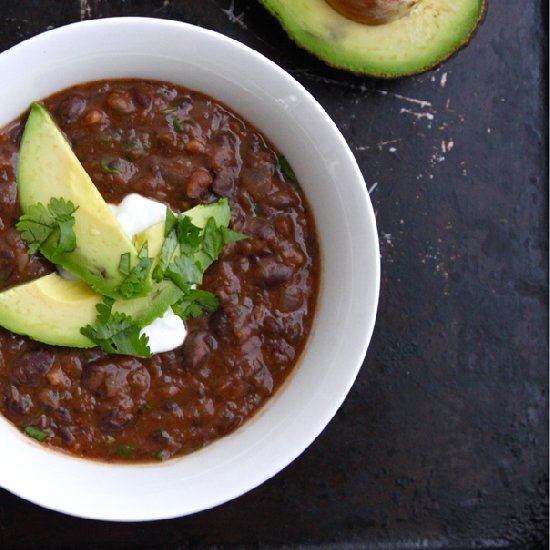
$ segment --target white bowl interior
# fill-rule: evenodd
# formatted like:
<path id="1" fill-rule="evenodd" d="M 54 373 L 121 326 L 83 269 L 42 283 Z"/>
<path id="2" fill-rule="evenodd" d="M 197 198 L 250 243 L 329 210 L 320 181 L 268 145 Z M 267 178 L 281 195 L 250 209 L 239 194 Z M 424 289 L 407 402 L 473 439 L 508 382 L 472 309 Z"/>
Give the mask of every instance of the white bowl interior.
<path id="1" fill-rule="evenodd" d="M 6 420 L 0 419 L 0 485 L 43 506 L 83 517 L 114 520 L 143 520 L 176 517 L 211 507 L 242 494 L 274 475 L 300 454 L 329 422 L 347 394 L 363 361 L 374 325 L 379 289 L 379 249 L 374 215 L 358 165 L 335 125 L 307 91 L 273 63 L 243 45 L 210 31 L 177 22 L 136 18 L 89 21 L 51 31 L 23 43 L 0 55 L 0 73 L 4 75 L 0 108 L 0 126 L 15 118 L 33 102 L 77 83 L 102 79 L 130 77 L 168 80 L 206 93 L 226 103 L 261 130 L 288 157 L 314 210 L 322 252 L 323 272 L 316 320 L 303 358 L 288 382 L 255 417 L 236 432 L 191 455 L 155 465 L 111 465 L 79 459 L 48 451 L 18 433 Z"/>

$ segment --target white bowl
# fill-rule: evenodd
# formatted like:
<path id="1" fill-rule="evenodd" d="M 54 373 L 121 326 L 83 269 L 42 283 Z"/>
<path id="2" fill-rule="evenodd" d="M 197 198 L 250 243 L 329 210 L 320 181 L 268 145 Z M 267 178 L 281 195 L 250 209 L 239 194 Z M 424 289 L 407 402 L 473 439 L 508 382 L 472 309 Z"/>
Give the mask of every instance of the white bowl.
<path id="1" fill-rule="evenodd" d="M 17 495 L 51 509 L 86 518 L 133 521 L 178 517 L 209 508 L 245 493 L 279 472 L 309 446 L 335 414 L 357 376 L 373 331 L 379 291 L 379 248 L 374 214 L 361 173 L 352 154 L 334 123 L 310 94 L 277 65 L 242 44 L 214 32 L 178 22 L 140 18 L 117 18 L 78 23 L 41 34 L 0 54 L 0 72 L 3 76 L 0 106 L 0 127 L 18 116 L 32 102 L 75 84 L 100 79 L 131 77 L 166 80 L 207 93 L 230 106 L 260 129 L 290 160 L 314 211 L 321 248 L 323 269 L 316 319 L 304 354 L 289 380 L 258 414 L 237 431 L 188 456 L 153 465 L 114 465 L 75 458 L 46 449 L 25 437 L 2 417 L 0 423 L 0 485 Z"/>

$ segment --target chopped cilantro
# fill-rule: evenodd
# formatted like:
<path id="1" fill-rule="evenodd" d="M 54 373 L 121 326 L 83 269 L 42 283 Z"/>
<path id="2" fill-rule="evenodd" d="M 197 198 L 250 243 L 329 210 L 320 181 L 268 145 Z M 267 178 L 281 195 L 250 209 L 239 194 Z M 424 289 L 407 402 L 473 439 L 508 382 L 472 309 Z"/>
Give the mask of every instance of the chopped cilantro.
<path id="1" fill-rule="evenodd" d="M 73 214 L 78 208 L 70 201 L 66 201 L 62 198 L 51 198 L 47 207 L 40 203 L 32 205 L 28 208 L 28 213 L 22 215 L 16 226 L 22 237 L 29 245 L 29 254 L 35 254 L 53 236 L 57 241 L 51 256 L 55 257 L 60 254 L 73 251 L 76 246 L 76 238 L 73 228 L 75 221 Z"/>
<path id="2" fill-rule="evenodd" d="M 25 427 L 25 432 L 32 437 L 41 442 L 42 441 L 46 439 L 49 435 L 49 433 L 42 430 L 36 427 L 32 426 L 29 426 Z"/>
<path id="3" fill-rule="evenodd" d="M 168 450 L 161 450 L 153 455 L 157 460 L 162 461 L 163 461 L 169 458 L 170 456 L 170 454 Z"/>
<path id="4" fill-rule="evenodd" d="M 147 357 L 151 357 L 151 351 L 148 345 L 148 338 L 145 334 L 141 335 L 141 327 L 132 317 L 120 312 L 112 312 L 113 299 L 105 298 L 103 303 L 96 305 L 98 313 L 95 323 L 81 328 L 80 332 L 106 351 L 114 354 Z"/>
<path id="5" fill-rule="evenodd" d="M 163 279 L 165 271 L 172 259 L 178 245 L 178 240 L 176 230 L 178 219 L 171 210 L 167 207 L 165 226 L 165 238 L 162 246 L 158 264 L 155 267 L 153 273 L 153 277 L 155 281 L 159 282 Z"/>
<path id="6" fill-rule="evenodd" d="M 248 238 L 248 236 L 244 234 L 234 231 L 226 227 L 222 227 L 220 228 L 223 238 L 224 245 L 239 241 Z"/>
<path id="7" fill-rule="evenodd" d="M 138 263 L 135 267 L 130 269 L 130 258 L 129 254 L 122 254 L 119 265 L 120 272 L 126 276 L 120 286 L 119 291 L 122 296 L 127 299 L 142 293 L 148 281 L 148 277 L 152 267 L 154 259 L 148 256 L 148 243 L 145 241 L 138 255 Z"/>
<path id="8" fill-rule="evenodd" d="M 175 116 L 172 120 L 172 124 L 175 131 L 180 133 L 185 131 L 182 124 L 180 120 L 176 117 Z"/>
<path id="9" fill-rule="evenodd" d="M 173 106 L 173 107 L 166 108 L 160 111 L 163 114 L 167 114 L 172 113 L 177 111 L 177 107 Z"/>
<path id="10" fill-rule="evenodd" d="M 171 209 L 167 207 L 166 210 L 165 228 L 164 235 L 165 237 L 169 235 L 171 231 L 175 228 L 177 223 L 178 223 L 178 217 L 173 213 Z"/>
<path id="11" fill-rule="evenodd" d="M 125 444 L 119 446 L 115 449 L 115 453 L 123 457 L 128 459 L 131 458 L 135 455 L 135 447 L 131 445 Z"/>
<path id="12" fill-rule="evenodd" d="M 165 237 L 161 251 L 159 261 L 153 272 L 154 279 L 159 282 L 164 278 L 169 279 L 184 292 L 183 298 L 176 304 L 172 306 L 175 313 L 185 320 L 197 317 L 206 312 L 214 312 L 219 306 L 219 299 L 212 293 L 202 290 L 192 289 L 193 285 L 201 284 L 204 272 L 219 256 L 225 244 L 238 241 L 248 237 L 223 226 L 219 226 L 214 217 L 209 218 L 204 228 L 200 228 L 192 223 L 192 219 L 183 213 L 177 216 L 168 208 L 167 213 L 164 233 Z"/>
<path id="13" fill-rule="evenodd" d="M 178 303 L 172 306 L 174 313 L 185 320 L 198 317 L 207 312 L 213 312 L 217 310 L 220 304 L 219 298 L 211 292 L 198 289 L 190 289 Z"/>
<path id="14" fill-rule="evenodd" d="M 112 161 L 102 160 L 100 164 L 101 166 L 102 171 L 107 174 L 120 174 L 122 173 L 122 169 L 116 165 L 116 161 Z"/>
<path id="15" fill-rule="evenodd" d="M 288 161 L 285 156 L 278 157 L 277 167 L 282 174 L 289 180 L 297 184 L 297 178 L 293 169 Z"/>
<path id="16" fill-rule="evenodd" d="M 130 253 L 121 254 L 119 266 L 119 271 L 124 275 L 129 275 L 131 268 L 131 264 Z"/>
<path id="17" fill-rule="evenodd" d="M 198 262 L 194 258 L 192 255 L 183 254 L 176 257 L 172 263 L 166 269 L 164 276 L 169 279 L 181 289 L 187 291 L 192 284 L 201 284 L 202 282 L 203 270 Z"/>
<path id="18" fill-rule="evenodd" d="M 208 221 L 204 229 L 203 240 L 203 246 L 204 250 L 213 260 L 217 259 L 224 245 L 223 236 L 220 229 L 212 216 Z"/>
<path id="19" fill-rule="evenodd" d="M 202 230 L 198 227 L 194 225 L 189 217 L 184 214 L 178 218 L 177 233 L 178 240 L 181 252 L 188 254 L 191 253 L 196 252 L 200 249 L 201 241 L 201 236 Z"/>

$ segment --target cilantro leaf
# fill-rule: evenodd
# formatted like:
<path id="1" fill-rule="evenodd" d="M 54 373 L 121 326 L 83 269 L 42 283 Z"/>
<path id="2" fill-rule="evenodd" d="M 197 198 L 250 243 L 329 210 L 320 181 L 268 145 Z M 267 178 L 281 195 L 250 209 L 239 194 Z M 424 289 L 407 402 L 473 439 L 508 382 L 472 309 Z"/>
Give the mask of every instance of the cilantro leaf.
<path id="1" fill-rule="evenodd" d="M 173 312 L 184 320 L 198 317 L 206 312 L 214 312 L 219 308 L 220 302 L 218 297 L 212 293 L 208 291 L 196 289 L 190 289 L 178 303 L 172 306 Z"/>
<path id="2" fill-rule="evenodd" d="M 28 425 L 30 426 L 25 427 L 25 432 L 32 437 L 41 442 L 42 441 L 46 439 L 50 434 L 36 427 L 32 426 Z"/>
<path id="3" fill-rule="evenodd" d="M 138 255 L 138 263 L 134 268 L 130 269 L 130 258 L 125 258 L 127 254 L 122 254 L 119 266 L 119 270 L 126 275 L 125 279 L 121 283 L 119 291 L 122 296 L 127 299 L 140 294 L 143 291 L 153 264 L 154 259 L 148 256 L 148 243 L 145 241 Z"/>
<path id="4" fill-rule="evenodd" d="M 192 255 L 183 254 L 176 257 L 166 270 L 164 275 L 180 288 L 186 292 L 192 284 L 201 284 L 202 282 L 203 271 Z"/>
<path id="5" fill-rule="evenodd" d="M 131 270 L 131 264 L 130 253 L 123 253 L 125 254 L 121 254 L 119 265 L 119 271 L 124 275 L 129 275 Z"/>
<path id="6" fill-rule="evenodd" d="M 214 260 L 216 260 L 221 252 L 224 244 L 223 236 L 213 217 L 210 217 L 204 229 L 203 240 L 202 244 L 205 252 Z"/>
<path id="7" fill-rule="evenodd" d="M 103 173 L 110 174 L 120 174 L 122 173 L 122 169 L 118 166 L 117 165 L 117 161 L 115 160 L 111 161 L 103 160 L 100 163 L 101 168 L 103 172 Z"/>
<path id="8" fill-rule="evenodd" d="M 165 232 L 164 233 L 165 237 L 176 227 L 178 220 L 178 218 L 169 207 L 166 210 L 165 228 Z"/>
<path id="9" fill-rule="evenodd" d="M 34 254 L 38 251 L 41 245 L 48 239 L 55 229 L 55 223 L 47 209 L 42 203 L 31 205 L 28 209 L 28 213 L 21 216 L 15 228 L 21 233 L 21 237 L 29 244 L 29 253 Z"/>
<path id="10" fill-rule="evenodd" d="M 248 238 L 248 236 L 244 234 L 236 232 L 226 227 L 222 226 L 220 229 L 222 234 L 224 245 L 239 241 Z"/>
<path id="11" fill-rule="evenodd" d="M 163 279 L 165 271 L 172 259 L 178 245 L 178 240 L 176 230 L 178 219 L 171 210 L 167 207 L 165 226 L 165 238 L 162 246 L 158 264 L 155 267 L 153 274 L 155 281 L 159 282 Z"/>
<path id="12" fill-rule="evenodd" d="M 136 450 L 134 446 L 126 444 L 124 444 L 119 446 L 115 449 L 115 453 L 126 459 L 132 458 L 135 454 Z"/>
<path id="13" fill-rule="evenodd" d="M 164 233 L 165 238 L 162 247 L 158 263 L 153 272 L 153 278 L 159 282 L 164 278 L 170 280 L 183 291 L 184 295 L 177 304 L 172 305 L 173 311 L 184 320 L 197 317 L 206 312 L 213 312 L 217 310 L 220 304 L 219 299 L 210 292 L 193 288 L 193 286 L 201 284 L 204 272 L 219 257 L 224 245 L 247 238 L 246 235 L 233 231 L 224 225 L 218 225 L 215 217 L 210 217 L 203 228 L 194 225 L 192 219 L 184 213 L 176 216 L 168 207 Z M 219 201 L 225 201 L 227 207 L 227 198 Z"/>
<path id="14" fill-rule="evenodd" d="M 76 247 L 76 238 L 73 228 L 75 222 L 73 214 L 78 208 L 70 201 L 66 201 L 62 198 L 51 198 L 47 207 L 40 203 L 29 206 L 27 213 L 22 215 L 16 226 L 22 237 L 29 245 L 29 254 L 35 254 L 46 242 L 50 242 L 50 238 L 55 238 L 53 250 L 50 255 L 54 258 L 60 254 L 73 251 Z"/>
<path id="15" fill-rule="evenodd" d="M 163 461 L 169 458 L 171 456 L 170 455 L 169 451 L 164 449 L 165 450 L 161 450 L 153 455 L 157 460 L 162 461 Z"/>
<path id="16" fill-rule="evenodd" d="M 201 244 L 201 229 L 193 224 L 191 220 L 188 216 L 183 215 L 178 218 L 177 232 L 178 242 L 179 242 L 181 251 L 186 254 L 198 251 Z"/>
<path id="17" fill-rule="evenodd" d="M 278 170 L 289 180 L 292 182 L 297 183 L 297 178 L 293 169 L 288 161 L 285 156 L 278 157 L 277 166 Z"/>
<path id="18" fill-rule="evenodd" d="M 120 312 L 112 312 L 113 299 L 105 299 L 103 303 L 96 306 L 98 313 L 95 323 L 81 328 L 80 332 L 106 351 L 114 354 L 147 357 L 151 357 L 151 351 L 148 345 L 148 336 L 140 334 L 142 328 L 132 317 Z"/>
<path id="19" fill-rule="evenodd" d="M 184 128 L 180 120 L 176 117 L 175 116 L 172 120 L 172 124 L 175 131 L 180 133 L 184 131 Z"/>

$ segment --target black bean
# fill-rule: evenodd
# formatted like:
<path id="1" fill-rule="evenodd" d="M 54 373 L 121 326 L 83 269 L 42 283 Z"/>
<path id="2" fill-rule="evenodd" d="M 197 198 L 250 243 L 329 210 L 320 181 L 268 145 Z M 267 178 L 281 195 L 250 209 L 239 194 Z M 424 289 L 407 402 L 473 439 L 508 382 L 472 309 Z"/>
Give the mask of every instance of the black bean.
<path id="1" fill-rule="evenodd" d="M 71 415 L 71 414 L 67 408 L 63 407 L 59 407 L 53 414 L 55 420 L 61 424 L 67 425 L 71 425 L 73 422 Z"/>
<path id="2" fill-rule="evenodd" d="M 126 358 L 121 360 L 117 363 L 110 358 L 106 358 L 86 367 L 83 372 L 82 379 L 82 384 L 88 389 L 103 398 L 117 398 L 124 394 L 128 393 L 129 387 L 128 375 L 134 370 L 141 369 L 142 365 L 137 359 L 131 358 Z"/>
<path id="3" fill-rule="evenodd" d="M 150 94 L 144 91 L 140 90 L 133 90 L 133 96 L 135 103 L 144 109 L 148 109 L 152 103 L 152 98 Z"/>
<path id="4" fill-rule="evenodd" d="M 114 432 L 122 430 L 125 427 L 133 420 L 133 414 L 126 410 L 114 409 L 102 418 L 100 422 L 100 427 L 102 431 L 110 432 Z"/>
<path id="5" fill-rule="evenodd" d="M 184 360 L 187 365 L 194 369 L 200 367 L 206 360 L 212 349 L 212 341 L 214 340 L 207 332 L 201 331 L 189 333 L 186 339 L 183 346 Z"/>
<path id="6" fill-rule="evenodd" d="M 266 316 L 263 321 L 264 330 L 268 334 L 272 336 L 278 336 L 282 331 L 282 327 L 280 323 L 274 317 L 270 316 Z"/>
<path id="7" fill-rule="evenodd" d="M 236 175 L 234 167 L 225 167 L 220 170 L 215 176 L 212 184 L 212 188 L 215 193 L 221 196 L 230 197 L 234 192 L 236 180 Z"/>
<path id="8" fill-rule="evenodd" d="M 27 415 L 31 410 L 33 403 L 31 397 L 27 394 L 21 394 L 18 389 L 14 386 L 10 386 L 10 387 L 7 393 L 7 405 L 10 411 L 16 414 L 21 415 Z"/>
<path id="9" fill-rule="evenodd" d="M 86 101 L 81 95 L 70 95 L 61 102 L 57 110 L 57 113 L 63 123 L 73 123 L 79 118 L 86 108 Z"/>
<path id="10" fill-rule="evenodd" d="M 254 269 L 259 283 L 267 287 L 272 287 L 280 285 L 289 281 L 292 276 L 293 272 L 292 268 L 289 266 L 275 261 L 274 259 L 268 257 L 259 260 Z"/>
<path id="11" fill-rule="evenodd" d="M 59 433 L 61 438 L 64 443 L 68 445 L 72 445 L 75 441 L 75 437 L 73 434 L 71 429 L 65 426 L 59 429 Z"/>
<path id="12" fill-rule="evenodd" d="M 247 234 L 252 234 L 258 237 L 263 240 L 270 242 L 277 239 L 277 237 L 275 229 L 269 221 L 258 218 L 253 218 L 247 229 Z"/>
<path id="13" fill-rule="evenodd" d="M 59 407 L 59 399 L 60 401 L 59 393 L 51 389 L 47 388 L 43 388 L 39 393 L 39 399 L 42 404 L 51 409 L 55 409 Z"/>
<path id="14" fill-rule="evenodd" d="M 209 328 L 216 336 L 220 338 L 230 336 L 232 333 L 232 329 L 230 321 L 226 313 L 222 308 L 211 315 L 209 319 Z"/>
<path id="15" fill-rule="evenodd" d="M 12 274 L 15 268 L 15 250 L 8 244 L 4 240 L 0 240 L 0 281 L 6 281 Z"/>
<path id="16" fill-rule="evenodd" d="M 213 181 L 212 175 L 206 168 L 199 168 L 193 172 L 189 178 L 186 185 L 186 196 L 192 199 L 199 199 L 209 188 Z"/>
<path id="17" fill-rule="evenodd" d="M 123 114 L 127 114 L 131 113 L 135 111 L 135 107 L 132 98 L 128 92 L 124 91 L 113 91 L 108 95 L 107 99 L 107 103 L 110 108 L 117 113 Z"/>
<path id="18" fill-rule="evenodd" d="M 266 163 L 264 163 L 256 168 L 247 168 L 242 171 L 241 180 L 244 186 L 250 194 L 256 201 L 260 202 L 264 201 L 273 190 L 273 165 Z"/>
<path id="19" fill-rule="evenodd" d="M 20 356 L 15 367 L 13 368 L 12 375 L 15 381 L 23 385 L 32 386 L 37 386 L 43 376 L 48 373 L 54 362 L 54 355 L 46 351 L 35 351 L 33 352 L 28 352 Z"/>

